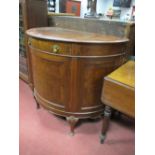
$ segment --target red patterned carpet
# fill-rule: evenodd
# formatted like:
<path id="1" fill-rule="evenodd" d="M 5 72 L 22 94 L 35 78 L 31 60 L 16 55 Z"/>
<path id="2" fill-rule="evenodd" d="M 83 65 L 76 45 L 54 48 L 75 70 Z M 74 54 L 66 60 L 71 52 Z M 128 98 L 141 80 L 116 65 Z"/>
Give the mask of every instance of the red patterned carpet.
<path id="1" fill-rule="evenodd" d="M 134 155 L 135 150 L 134 143 L 134 123 L 128 120 L 120 119 L 122 120 L 113 119 L 111 122 L 110 127 L 105 144 L 99 144 L 99 134 L 101 130 L 101 126 L 102 122 L 100 120 L 96 121 L 85 120 L 81 121 L 75 130 L 76 135 L 72 137 L 68 135 L 69 129 L 68 123 L 63 119 L 54 115 L 50 114 L 42 108 L 37 111 L 35 101 L 32 95 L 32 92 L 27 84 L 20 80 L 20 86 L 19 90 L 20 94 L 20 150 L 20 155 Z"/>

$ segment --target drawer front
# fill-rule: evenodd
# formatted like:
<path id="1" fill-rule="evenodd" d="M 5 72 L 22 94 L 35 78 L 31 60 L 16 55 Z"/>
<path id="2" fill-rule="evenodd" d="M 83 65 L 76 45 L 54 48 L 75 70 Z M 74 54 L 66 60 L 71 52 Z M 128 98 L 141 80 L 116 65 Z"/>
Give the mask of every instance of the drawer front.
<path id="1" fill-rule="evenodd" d="M 31 46 L 33 48 L 39 49 L 43 51 L 49 52 L 55 54 L 70 55 L 71 53 L 71 49 L 72 45 L 71 43 L 67 43 L 55 41 L 47 41 L 38 39 L 30 38 L 29 38 L 28 42 L 29 46 Z"/>
<path id="2" fill-rule="evenodd" d="M 73 44 L 73 47 L 74 55 L 85 56 L 101 56 L 122 54 L 126 52 L 127 43 L 125 42 L 123 43 L 113 43 L 105 44 L 107 43 L 103 44 L 87 44 L 89 43 L 81 44 Z"/>

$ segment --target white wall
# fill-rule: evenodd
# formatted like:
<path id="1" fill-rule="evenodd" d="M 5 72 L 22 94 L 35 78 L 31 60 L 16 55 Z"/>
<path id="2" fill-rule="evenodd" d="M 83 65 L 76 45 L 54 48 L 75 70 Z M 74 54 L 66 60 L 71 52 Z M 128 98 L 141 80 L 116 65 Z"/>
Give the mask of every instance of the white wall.
<path id="1" fill-rule="evenodd" d="M 81 0 L 81 17 L 84 17 L 84 15 L 87 11 L 87 0 Z"/>
<path id="2" fill-rule="evenodd" d="M 107 14 L 105 13 L 108 11 L 109 7 L 118 8 L 120 7 L 113 7 L 113 1 L 115 0 L 97 0 L 97 13 Z M 132 6 L 135 4 L 135 0 L 132 0 L 131 5 L 131 7 L 129 8 L 121 8 L 121 18 L 125 18 L 123 17 L 128 13 L 130 14 L 132 10 Z M 81 17 L 84 17 L 84 15 L 87 11 L 87 0 L 81 0 Z"/>
<path id="3" fill-rule="evenodd" d="M 97 13 L 102 13 L 106 14 L 107 10 L 108 12 L 109 7 L 118 8 L 120 7 L 113 7 L 113 1 L 115 0 L 97 0 Z M 132 6 L 135 5 L 135 0 L 132 0 L 131 3 L 130 8 L 120 8 L 121 10 L 121 18 L 124 18 L 125 15 L 129 13 L 130 15 L 132 11 Z"/>
<path id="4" fill-rule="evenodd" d="M 113 6 L 113 0 L 97 0 L 97 13 L 101 13 L 106 14 L 106 13 L 108 9 L 108 8 Z"/>
<path id="5" fill-rule="evenodd" d="M 113 1 L 115 0 L 97 0 L 97 13 L 101 13 L 106 14 L 106 13 L 109 8 L 109 7 L 118 8 L 120 7 L 113 7 Z M 135 3 L 135 0 L 132 0 L 131 5 L 131 7 L 129 8 L 121 8 L 121 18 L 122 18 L 128 13 L 130 14 L 132 10 L 132 5 L 136 4 Z M 81 17 L 84 17 L 84 15 L 87 11 L 87 0 L 78 0 L 81 1 Z M 58 14 L 59 10 L 59 0 L 56 0 L 56 11 Z"/>
<path id="6" fill-rule="evenodd" d="M 54 12 L 59 13 L 59 0 L 56 0 L 56 11 Z"/>

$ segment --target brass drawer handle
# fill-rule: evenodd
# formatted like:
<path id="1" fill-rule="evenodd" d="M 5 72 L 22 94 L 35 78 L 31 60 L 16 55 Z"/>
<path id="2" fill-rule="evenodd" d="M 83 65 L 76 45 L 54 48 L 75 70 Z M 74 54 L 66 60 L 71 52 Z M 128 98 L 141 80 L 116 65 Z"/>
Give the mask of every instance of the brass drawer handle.
<path id="1" fill-rule="evenodd" d="M 29 38 L 28 43 L 28 45 L 31 46 L 31 40 Z"/>
<path id="2" fill-rule="evenodd" d="M 60 46 L 56 45 L 53 45 L 52 48 L 52 52 L 55 53 L 59 53 L 60 51 Z"/>

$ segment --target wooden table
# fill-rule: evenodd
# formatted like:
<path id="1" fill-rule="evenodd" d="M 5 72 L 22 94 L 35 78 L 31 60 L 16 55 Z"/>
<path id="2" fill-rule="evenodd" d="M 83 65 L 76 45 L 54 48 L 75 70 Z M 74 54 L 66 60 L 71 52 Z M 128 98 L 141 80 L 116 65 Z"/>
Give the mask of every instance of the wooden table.
<path id="1" fill-rule="evenodd" d="M 100 139 L 101 143 L 103 143 L 105 139 L 106 134 L 109 124 L 109 122 L 111 114 L 111 110 L 112 108 L 117 110 L 133 118 L 135 117 L 135 62 L 133 61 L 129 61 L 123 65 L 110 74 L 104 78 L 104 83 L 102 91 L 101 99 L 104 104 L 106 105 L 105 107 L 104 114 L 103 125 Z"/>

